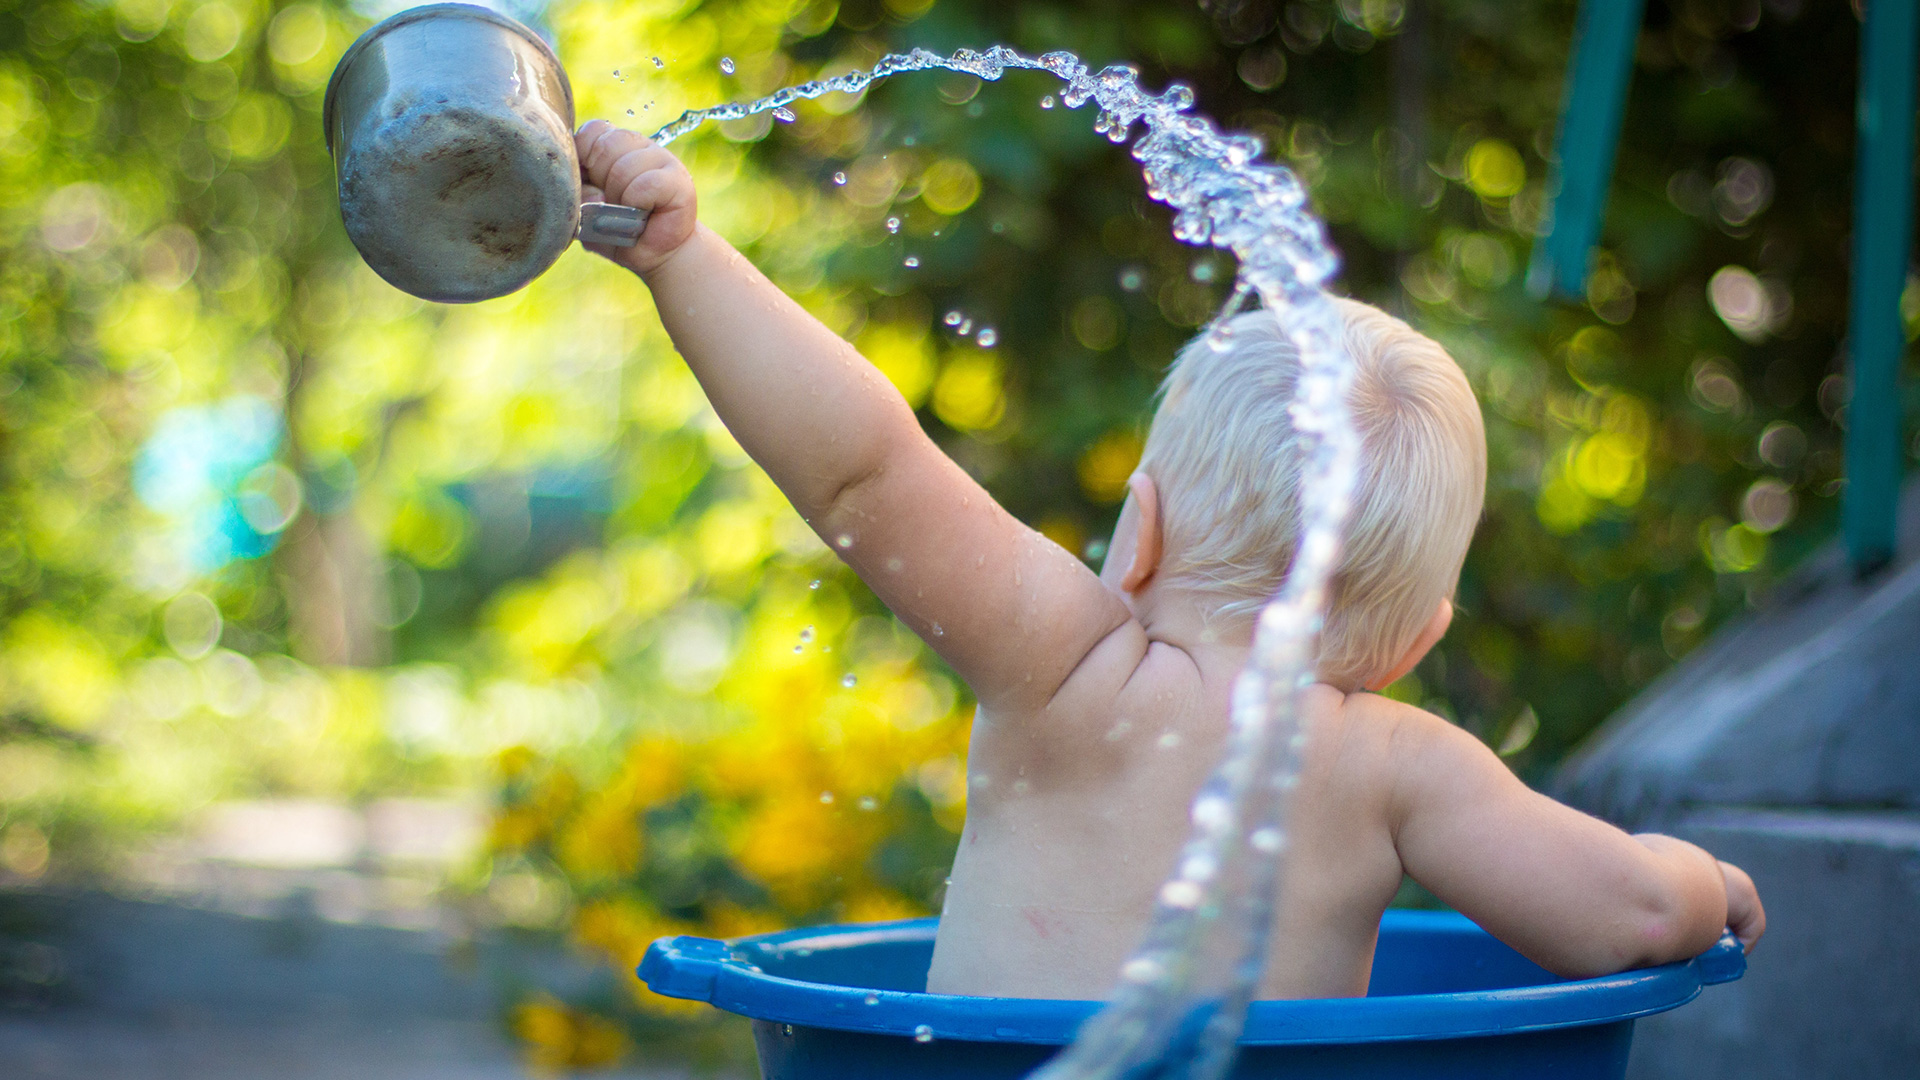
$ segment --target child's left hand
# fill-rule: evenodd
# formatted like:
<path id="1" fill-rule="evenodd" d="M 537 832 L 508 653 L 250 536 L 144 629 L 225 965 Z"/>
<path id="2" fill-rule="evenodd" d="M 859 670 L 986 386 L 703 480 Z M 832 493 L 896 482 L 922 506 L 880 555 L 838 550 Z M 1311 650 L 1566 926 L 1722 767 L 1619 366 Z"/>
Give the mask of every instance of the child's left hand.
<path id="1" fill-rule="evenodd" d="M 646 278 L 671 258 L 693 234 L 696 222 L 696 192 L 686 168 L 674 155 L 645 136 L 619 128 L 604 120 L 592 120 L 581 127 L 574 137 L 582 175 L 582 201 L 606 201 L 650 212 L 647 223 L 636 245 L 627 248 L 592 243 L 582 245 Z"/>
<path id="2" fill-rule="evenodd" d="M 1747 952 L 1751 952 L 1755 944 L 1765 932 L 1766 916 L 1755 886 L 1749 875 L 1738 867 L 1720 860 L 1718 864 L 1725 878 L 1728 910 L 1727 923 Z"/>

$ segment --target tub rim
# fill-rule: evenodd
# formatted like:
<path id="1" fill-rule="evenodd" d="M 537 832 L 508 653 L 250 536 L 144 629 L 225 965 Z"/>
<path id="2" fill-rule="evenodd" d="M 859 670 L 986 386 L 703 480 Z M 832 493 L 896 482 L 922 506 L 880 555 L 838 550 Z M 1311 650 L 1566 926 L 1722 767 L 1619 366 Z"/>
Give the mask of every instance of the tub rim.
<path id="1" fill-rule="evenodd" d="M 789 951 L 932 939 L 937 917 L 870 924 L 844 924 L 786 930 L 724 941 L 687 935 L 659 939 L 650 946 L 636 973 L 655 993 L 706 1003 L 755 1020 L 872 1035 L 912 1038 L 922 1025 L 938 1040 L 1064 1045 L 1104 1002 L 939 995 L 811 982 L 766 973 L 755 961 Z M 1739 978 L 1745 971 L 1745 952 L 1730 932 L 1705 953 L 1688 960 L 1596 978 L 1500 989 L 1358 998 L 1258 1001 L 1251 1006 L 1241 1046 L 1317 1045 L 1454 1039 L 1608 1024 L 1667 1011 L 1690 1002 L 1706 986 Z M 1446 934 L 1491 935 L 1454 912 L 1389 910 L 1381 927 Z"/>

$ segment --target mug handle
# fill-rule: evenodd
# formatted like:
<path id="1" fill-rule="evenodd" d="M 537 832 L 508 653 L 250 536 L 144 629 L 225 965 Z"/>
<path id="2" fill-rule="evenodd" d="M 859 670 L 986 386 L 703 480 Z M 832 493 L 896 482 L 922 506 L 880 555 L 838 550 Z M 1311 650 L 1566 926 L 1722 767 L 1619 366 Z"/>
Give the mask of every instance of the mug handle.
<path id="1" fill-rule="evenodd" d="M 586 202 L 581 205 L 578 239 L 583 243 L 595 243 L 623 247 L 634 246 L 643 232 L 649 216 L 648 212 L 623 205 L 600 202 Z"/>

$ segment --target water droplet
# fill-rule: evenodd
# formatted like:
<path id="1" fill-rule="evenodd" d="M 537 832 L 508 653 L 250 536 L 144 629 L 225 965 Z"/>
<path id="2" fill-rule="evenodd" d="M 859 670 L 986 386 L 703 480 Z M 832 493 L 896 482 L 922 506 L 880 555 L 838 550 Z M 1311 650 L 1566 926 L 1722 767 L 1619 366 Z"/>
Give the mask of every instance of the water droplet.
<path id="1" fill-rule="evenodd" d="M 818 590 L 821 586 L 821 579 L 813 579 L 808 586 L 812 590 Z"/>
<path id="2" fill-rule="evenodd" d="M 934 622 L 932 625 L 931 630 L 934 637 L 944 637 L 944 630 L 940 623 Z"/>
<path id="3" fill-rule="evenodd" d="M 1250 845 L 1256 850 L 1263 853 L 1271 854 L 1279 851 L 1284 844 L 1284 837 L 1278 829 L 1271 827 L 1263 827 L 1253 832 L 1249 839 Z"/>
<path id="4" fill-rule="evenodd" d="M 784 106 L 780 106 L 771 110 L 774 118 L 782 122 L 791 123 L 797 120 L 797 115 L 790 109 Z"/>
<path id="5" fill-rule="evenodd" d="M 976 338 L 979 345 L 984 348 L 992 348 L 997 342 L 997 331 L 991 327 L 985 327 L 980 330 Z"/>
<path id="6" fill-rule="evenodd" d="M 853 545 L 853 538 L 848 534 L 842 533 L 837 536 L 835 540 L 836 546 L 843 550 L 848 549 Z"/>
<path id="7" fill-rule="evenodd" d="M 782 1024 L 782 1034 L 787 1037 L 792 1037 L 794 1033 L 794 1029 L 792 1024 Z"/>
<path id="8" fill-rule="evenodd" d="M 635 109 L 630 108 L 626 110 L 626 115 L 631 116 L 629 117 L 636 115 Z"/>
<path id="9" fill-rule="evenodd" d="M 916 268 L 920 266 L 920 261 L 918 257 L 909 255 L 903 261 L 903 265 L 908 268 Z"/>
<path id="10" fill-rule="evenodd" d="M 1162 888 L 1159 895 L 1160 901 L 1170 907 L 1182 909 L 1191 909 L 1197 907 L 1202 898 L 1202 891 L 1199 885 L 1189 881 L 1178 880 L 1166 883 Z"/>
<path id="11" fill-rule="evenodd" d="M 1157 981 L 1163 973 L 1163 967 L 1160 962 L 1148 957 L 1135 957 L 1124 965 L 1121 972 L 1123 978 L 1136 983 L 1147 983 Z"/>
<path id="12" fill-rule="evenodd" d="M 664 69 L 665 65 L 663 60 L 659 56 L 654 56 L 650 58 L 656 69 Z"/>
<path id="13" fill-rule="evenodd" d="M 1216 269 L 1212 263 L 1207 261 L 1201 261 L 1194 264 L 1190 271 L 1190 275 L 1194 281 L 1201 283 L 1212 282 L 1216 274 Z"/>
<path id="14" fill-rule="evenodd" d="M 864 1004 L 870 1006 L 877 1005 L 880 999 L 877 993 L 870 992 L 864 996 Z"/>
<path id="15" fill-rule="evenodd" d="M 1039 102 L 1040 108 L 1048 110 L 1055 108 L 1056 104 L 1056 98 L 1051 93 L 1042 97 Z"/>
<path id="16" fill-rule="evenodd" d="M 618 69 L 613 69 L 612 73 L 615 78 L 621 78 L 621 71 Z"/>
<path id="17" fill-rule="evenodd" d="M 792 651 L 796 654 L 800 654 L 803 650 L 803 645 L 796 644 Z"/>
<path id="18" fill-rule="evenodd" d="M 719 62 L 719 68 L 721 72 L 727 75 L 735 75 L 736 67 L 734 60 L 730 57 L 722 57 Z"/>
<path id="19" fill-rule="evenodd" d="M 815 633 L 813 625 L 807 625 L 799 632 L 799 640 L 803 643 L 810 642 L 814 637 Z"/>
<path id="20" fill-rule="evenodd" d="M 964 319 L 957 329 L 957 333 L 962 337 L 970 335 L 973 329 L 973 323 L 970 318 Z"/>
<path id="21" fill-rule="evenodd" d="M 819 800 L 822 804 L 831 805 L 834 801 L 834 796 L 832 792 L 828 791 L 821 793 Z"/>
<path id="22" fill-rule="evenodd" d="M 905 147 L 912 147 L 916 145 L 917 141 L 916 137 L 912 135 L 908 135 L 902 138 L 902 145 Z"/>
<path id="23" fill-rule="evenodd" d="M 855 675 L 849 672 L 843 675 L 841 681 L 841 685 L 845 688 L 853 688 L 857 683 L 857 679 Z"/>
<path id="24" fill-rule="evenodd" d="M 1166 732 L 1158 739 L 1157 744 L 1161 749 L 1172 749 L 1178 747 L 1182 740 L 1180 734 L 1173 732 Z"/>
<path id="25" fill-rule="evenodd" d="M 1138 292 L 1144 286 L 1144 275 L 1139 269 L 1129 268 L 1121 272 L 1119 279 L 1119 285 L 1125 292 Z"/>
<path id="26" fill-rule="evenodd" d="M 896 216 L 890 216 L 885 221 L 885 227 L 890 234 L 897 234 L 901 226 L 901 219 Z"/>
<path id="27" fill-rule="evenodd" d="M 877 808 L 877 800 L 871 796 L 863 796 L 859 801 L 859 810 L 871 812 Z"/>
<path id="28" fill-rule="evenodd" d="M 832 177 L 832 182 L 837 186 L 844 186 L 848 181 L 847 174 L 843 171 L 836 171 Z"/>
<path id="29" fill-rule="evenodd" d="M 963 316 L 958 310 L 948 311 L 943 320 L 948 327 L 958 326 L 962 322 Z"/>
<path id="30" fill-rule="evenodd" d="M 932 1030 L 929 1025 L 923 1024 L 915 1026 L 914 1033 L 914 1038 L 917 1043 L 930 1043 L 934 1038 Z"/>

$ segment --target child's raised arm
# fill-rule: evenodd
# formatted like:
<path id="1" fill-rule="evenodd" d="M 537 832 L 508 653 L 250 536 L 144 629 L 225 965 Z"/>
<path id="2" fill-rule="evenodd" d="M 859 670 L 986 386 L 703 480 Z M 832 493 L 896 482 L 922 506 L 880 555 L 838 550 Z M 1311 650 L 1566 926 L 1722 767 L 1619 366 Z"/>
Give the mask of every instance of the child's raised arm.
<path id="1" fill-rule="evenodd" d="M 810 525 L 889 607 L 946 658 L 990 709 L 1042 708 L 1094 645 L 1130 621 L 1127 608 L 1078 559 L 1014 519 L 927 437 L 910 407 L 887 379 L 852 347 L 796 304 L 723 239 L 695 221 L 695 192 L 685 169 L 669 152 L 638 135 L 593 120 L 576 137 L 588 194 L 652 212 L 638 246 L 594 249 L 639 274 L 652 291 L 662 322 L 729 430 L 778 485 Z"/>
<path id="2" fill-rule="evenodd" d="M 1562 977 L 1584 978 L 1689 958 L 1710 947 L 1729 923 L 1749 949 L 1764 930 L 1764 914 L 1749 877 L 1691 844 L 1655 833 L 1635 836 L 1529 789 L 1477 738 L 1431 715 L 1395 705 L 1396 743 L 1404 748 L 1393 807 L 1395 843 L 1406 872 L 1440 898 L 1537 963 Z"/>

